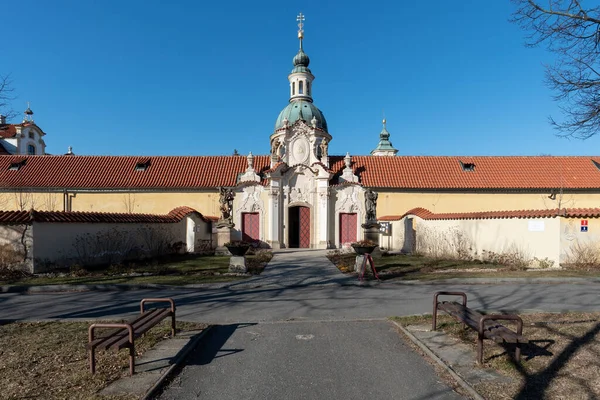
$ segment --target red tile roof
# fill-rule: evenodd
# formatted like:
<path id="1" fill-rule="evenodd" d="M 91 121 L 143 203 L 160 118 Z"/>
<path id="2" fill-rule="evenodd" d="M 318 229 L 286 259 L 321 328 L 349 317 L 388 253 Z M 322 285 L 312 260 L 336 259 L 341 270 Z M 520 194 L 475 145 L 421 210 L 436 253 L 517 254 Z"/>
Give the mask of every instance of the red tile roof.
<path id="1" fill-rule="evenodd" d="M 600 217 L 600 208 L 580 208 L 560 209 L 532 210 L 494 211 L 475 212 L 453 213 L 435 213 L 423 208 L 414 208 L 401 215 L 397 215 L 383 216 L 377 219 L 380 221 L 398 221 L 409 215 L 414 215 L 426 220 L 442 220 L 465 219 L 494 219 L 517 218 L 551 218 L 559 216 L 570 218 L 596 218 Z"/>
<path id="2" fill-rule="evenodd" d="M 246 156 L 161 156 L 149 157 L 150 163 L 145 171 L 136 171 L 136 164 L 143 158 L 135 156 L 46 156 L 26 156 L 27 163 L 17 171 L 8 170 L 10 165 L 25 156 L 12 156 L 0 157 L 0 187 L 35 188 L 63 188 L 124 189 L 128 188 L 147 189 L 180 189 L 215 188 L 219 186 L 236 186 L 238 174 L 244 173 L 247 167 Z M 254 167 L 258 174 L 269 168 L 269 156 L 254 156 Z"/>
<path id="3" fill-rule="evenodd" d="M 78 212 L 42 211 L 0 211 L 0 224 L 25 224 L 33 222 L 74 223 L 174 223 L 178 222 L 191 213 L 196 213 L 200 218 L 206 222 L 216 220 L 216 217 L 206 217 L 192 208 L 186 206 L 182 206 L 174 209 L 165 215 L 125 213 Z"/>
<path id="4" fill-rule="evenodd" d="M 16 125 L 12 124 L 3 124 L 5 125 L 0 125 L 0 137 L 3 138 L 11 138 L 15 136 L 16 134 Z"/>
<path id="5" fill-rule="evenodd" d="M 578 156 L 574 157 L 552 156 L 471 156 L 467 157 L 451 156 L 397 156 L 393 157 L 375 156 L 352 156 L 352 168 L 359 177 L 362 184 L 367 187 L 417 190 L 422 189 L 541 189 L 555 188 L 576 189 L 600 189 L 600 156 Z M 331 169 L 335 172 L 334 184 L 345 167 L 342 155 L 330 157 Z M 474 163 L 474 171 L 463 170 L 461 163 Z"/>
<path id="6" fill-rule="evenodd" d="M 583 189 L 600 190 L 600 156 L 555 157 L 551 156 L 523 157 L 477 157 L 409 156 L 385 157 L 379 156 L 353 156 L 352 167 L 360 179 L 359 183 L 366 187 L 406 190 L 516 190 Z M 238 175 L 244 173 L 247 167 L 246 156 L 160 156 L 150 157 L 128 156 L 47 156 L 27 156 L 27 163 L 17 171 L 8 170 L 10 164 L 22 156 L 0 156 L 0 187 L 16 188 L 127 189 L 197 189 L 236 185 Z M 342 156 L 333 156 L 329 158 L 334 177 L 330 183 L 337 184 L 345 166 Z M 263 175 L 270 170 L 270 156 L 255 156 L 254 163 L 255 171 Z M 145 159 L 151 160 L 145 171 L 135 171 L 136 164 Z M 474 171 L 464 170 L 462 163 L 474 163 Z"/>

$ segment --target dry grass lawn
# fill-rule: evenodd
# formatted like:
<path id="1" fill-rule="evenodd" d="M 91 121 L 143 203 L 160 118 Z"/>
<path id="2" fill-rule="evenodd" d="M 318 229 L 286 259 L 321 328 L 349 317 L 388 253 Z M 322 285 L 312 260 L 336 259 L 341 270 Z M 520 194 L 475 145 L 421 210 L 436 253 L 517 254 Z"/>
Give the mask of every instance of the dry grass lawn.
<path id="1" fill-rule="evenodd" d="M 527 314 L 521 315 L 524 322 L 524 334 L 532 343 L 525 349 L 520 363 L 514 362 L 510 356 L 512 353 L 488 340 L 484 341 L 484 368 L 492 368 L 505 375 L 512 377 L 514 383 L 483 383 L 474 387 L 484 398 L 492 400 L 501 399 L 547 399 L 551 400 L 566 399 L 600 399 L 600 313 L 567 313 L 565 314 Z M 448 317 L 442 317 L 441 329 L 471 345 L 476 352 L 476 333 L 470 329 L 466 330 L 458 323 Z M 418 318 L 398 319 L 404 325 L 430 321 L 430 318 Z"/>
<path id="2" fill-rule="evenodd" d="M 128 350 L 122 350 L 118 353 L 111 351 L 97 351 L 97 371 L 95 375 L 90 374 L 88 364 L 88 355 L 85 348 L 88 340 L 88 329 L 90 322 L 41 322 L 37 323 L 11 323 L 0 326 L 0 399 L 130 399 L 134 397 L 101 397 L 95 393 L 122 375 L 128 375 Z M 170 337 L 170 319 L 153 328 L 143 337 L 136 341 L 136 358 L 164 338 Z M 178 330 L 203 329 L 205 325 L 178 322 Z"/>

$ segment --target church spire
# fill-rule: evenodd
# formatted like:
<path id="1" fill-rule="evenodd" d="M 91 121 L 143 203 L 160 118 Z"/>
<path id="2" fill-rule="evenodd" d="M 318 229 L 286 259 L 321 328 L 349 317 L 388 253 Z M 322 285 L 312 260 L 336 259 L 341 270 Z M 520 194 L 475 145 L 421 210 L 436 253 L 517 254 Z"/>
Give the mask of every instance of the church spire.
<path id="1" fill-rule="evenodd" d="M 388 132 L 386 127 L 387 123 L 385 117 L 382 122 L 383 126 L 382 130 L 380 133 L 380 140 L 376 148 L 371 151 L 371 155 L 378 156 L 394 156 L 399 151 L 394 148 L 390 140 L 390 133 Z"/>
<path id="2" fill-rule="evenodd" d="M 303 29 L 305 17 L 302 13 L 299 13 L 297 17 L 298 27 L 299 28 L 298 32 L 298 36 L 300 44 L 299 50 L 303 50 L 303 45 L 304 31 Z"/>
<path id="3" fill-rule="evenodd" d="M 298 99 L 305 100 L 312 102 L 312 82 L 314 78 L 309 68 L 310 59 L 303 49 L 304 27 L 305 16 L 300 12 L 297 17 L 298 27 L 299 51 L 293 59 L 294 68 L 288 78 L 290 82 L 290 102 Z"/>

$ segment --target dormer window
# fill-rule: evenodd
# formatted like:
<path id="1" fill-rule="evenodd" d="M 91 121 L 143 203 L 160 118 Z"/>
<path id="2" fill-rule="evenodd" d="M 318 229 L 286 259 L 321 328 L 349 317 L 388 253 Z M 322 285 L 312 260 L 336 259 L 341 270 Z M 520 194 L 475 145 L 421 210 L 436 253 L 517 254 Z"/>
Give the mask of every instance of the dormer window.
<path id="1" fill-rule="evenodd" d="M 35 135 L 34 137 L 34 133 L 35 132 L 29 131 L 28 135 L 30 139 L 34 139 Z"/>
<path id="2" fill-rule="evenodd" d="M 26 159 L 21 159 L 10 164 L 8 169 L 12 171 L 17 171 L 25 165 L 26 161 Z"/>
<path id="3" fill-rule="evenodd" d="M 135 169 L 135 171 L 146 171 L 150 165 L 150 159 L 148 158 L 146 159 L 139 160 L 136 164 Z"/>
<path id="4" fill-rule="evenodd" d="M 36 154 L 36 150 L 35 146 L 30 144 L 27 148 L 27 154 L 30 155 L 34 155 Z"/>
<path id="5" fill-rule="evenodd" d="M 466 162 L 464 162 L 460 161 L 461 166 L 464 172 L 465 171 L 474 171 L 475 165 L 474 163 Z"/>

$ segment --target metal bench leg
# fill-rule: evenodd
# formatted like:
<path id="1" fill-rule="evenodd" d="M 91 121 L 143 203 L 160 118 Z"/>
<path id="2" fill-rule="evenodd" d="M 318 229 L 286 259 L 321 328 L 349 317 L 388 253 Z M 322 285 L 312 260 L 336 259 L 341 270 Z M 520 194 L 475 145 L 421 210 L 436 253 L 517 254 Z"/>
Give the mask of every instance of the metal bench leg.
<path id="1" fill-rule="evenodd" d="M 172 316 L 171 320 L 172 319 L 171 323 L 172 327 L 172 336 L 173 338 L 176 334 L 176 321 L 175 312 L 173 309 Z"/>
<path id="2" fill-rule="evenodd" d="M 129 349 L 130 353 L 129 354 L 129 362 L 130 376 L 134 376 L 133 375 L 135 372 L 135 347 L 133 341 Z"/>
<path id="3" fill-rule="evenodd" d="M 90 349 L 89 358 L 90 356 L 89 361 L 90 370 L 91 374 L 95 374 L 95 348 L 92 348 Z"/>
<path id="4" fill-rule="evenodd" d="M 482 333 L 478 333 L 478 342 L 477 357 L 478 363 L 479 365 L 483 365 L 483 343 L 484 337 Z"/>

